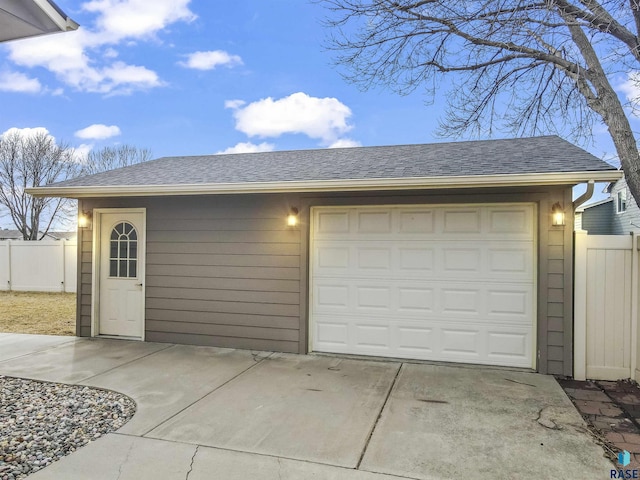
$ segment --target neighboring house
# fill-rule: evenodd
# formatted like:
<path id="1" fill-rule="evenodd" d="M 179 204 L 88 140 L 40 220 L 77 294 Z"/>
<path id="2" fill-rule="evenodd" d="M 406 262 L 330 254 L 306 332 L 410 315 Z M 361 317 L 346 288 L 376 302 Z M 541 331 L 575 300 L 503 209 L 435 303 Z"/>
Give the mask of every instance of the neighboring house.
<path id="1" fill-rule="evenodd" d="M 165 158 L 27 191 L 33 195 L 78 198 L 83 227 L 79 228 L 77 334 L 296 353 L 323 352 L 524 367 L 551 374 L 572 375 L 573 321 L 573 223 L 572 188 L 578 183 L 615 181 L 622 175 L 615 168 L 556 136 L 454 143 Z"/>
<path id="2" fill-rule="evenodd" d="M 0 5 L 0 42 L 20 39 L 47 34 L 76 30 L 80 26 L 71 19 L 51 0 L 1 0 Z"/>
<path id="3" fill-rule="evenodd" d="M 78 233 L 74 231 L 70 232 L 50 232 L 52 231 L 48 232 L 47 237 L 56 240 L 72 240 L 76 238 Z"/>
<path id="4" fill-rule="evenodd" d="M 17 230 L 1 229 L 0 230 L 0 240 L 22 240 L 23 236 L 21 232 Z"/>
<path id="5" fill-rule="evenodd" d="M 576 229 L 586 230 L 590 235 L 626 235 L 635 230 L 640 230 L 640 210 L 623 177 L 616 181 L 609 183 L 605 191 L 611 196 L 607 199 L 578 208 L 576 212 Z"/>
<path id="6" fill-rule="evenodd" d="M 57 240 L 64 239 L 68 240 L 76 238 L 77 234 L 76 232 L 48 232 L 44 237 L 44 239 L 51 240 Z M 23 234 L 18 230 L 0 229 L 0 240 L 23 240 Z M 42 232 L 39 232 L 38 237 L 39 238 L 42 236 Z"/>

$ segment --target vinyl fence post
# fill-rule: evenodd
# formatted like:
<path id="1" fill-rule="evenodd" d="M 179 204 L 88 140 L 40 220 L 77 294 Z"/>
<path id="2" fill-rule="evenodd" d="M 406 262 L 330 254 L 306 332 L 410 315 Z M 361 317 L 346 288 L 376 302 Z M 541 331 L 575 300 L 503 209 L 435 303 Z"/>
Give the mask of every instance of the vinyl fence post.
<path id="1" fill-rule="evenodd" d="M 639 271 L 640 265 L 638 248 L 640 248 L 638 231 L 631 232 L 632 237 L 631 284 L 631 352 L 630 377 L 637 381 L 640 376 L 640 371 L 638 371 L 638 329 L 639 293 Z"/>
<path id="2" fill-rule="evenodd" d="M 12 291 L 12 283 L 11 256 L 12 258 L 11 250 L 12 242 L 11 240 L 7 240 L 7 285 L 8 291 Z"/>
<path id="3" fill-rule="evenodd" d="M 575 380 L 586 380 L 586 356 L 587 298 L 587 231 L 581 230 L 576 230 L 574 234 L 575 235 L 574 292 L 574 376 Z"/>
<path id="4" fill-rule="evenodd" d="M 63 294 L 66 290 L 66 279 L 65 277 L 66 271 L 65 248 L 66 240 L 61 238 L 60 242 L 61 248 L 61 260 L 62 264 L 61 279 L 62 277 L 61 286 L 61 291 Z"/>

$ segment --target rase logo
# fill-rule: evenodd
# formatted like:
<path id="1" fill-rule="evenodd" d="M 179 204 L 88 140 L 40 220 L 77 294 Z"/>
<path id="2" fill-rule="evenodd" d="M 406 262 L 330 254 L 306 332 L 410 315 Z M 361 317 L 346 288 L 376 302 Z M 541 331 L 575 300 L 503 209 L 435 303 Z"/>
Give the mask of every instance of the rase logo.
<path id="1" fill-rule="evenodd" d="M 610 471 L 610 479 L 640 479 L 640 473 L 638 469 L 618 469 Z M 618 454 L 618 463 L 623 467 L 629 465 L 630 461 L 630 453 L 625 450 Z"/>

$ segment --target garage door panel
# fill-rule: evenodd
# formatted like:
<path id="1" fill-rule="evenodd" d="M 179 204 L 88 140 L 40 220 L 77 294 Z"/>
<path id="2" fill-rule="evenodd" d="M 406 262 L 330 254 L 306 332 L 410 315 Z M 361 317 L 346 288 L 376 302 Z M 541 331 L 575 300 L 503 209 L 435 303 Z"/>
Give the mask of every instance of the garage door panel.
<path id="1" fill-rule="evenodd" d="M 444 247 L 442 250 L 442 274 L 461 272 L 479 274 L 482 272 L 482 254 L 479 248 Z"/>
<path id="2" fill-rule="evenodd" d="M 357 252 L 357 268 L 367 270 L 384 270 L 384 273 L 391 270 L 392 249 L 390 245 L 389 247 L 364 247 L 355 249 Z"/>
<path id="3" fill-rule="evenodd" d="M 532 217 L 532 209 L 528 207 L 517 208 L 511 207 L 507 209 L 502 207 L 487 207 L 488 218 L 487 233 L 494 234 L 518 234 L 531 237 L 533 224 Z"/>
<path id="4" fill-rule="evenodd" d="M 533 274 L 533 242 L 496 242 L 486 243 L 453 241 L 439 242 L 433 241 L 363 242 L 357 245 L 352 241 L 345 240 L 335 241 L 315 241 L 313 264 L 314 274 L 319 277 L 336 276 L 370 276 L 379 274 L 388 277 L 448 280 L 467 279 L 471 273 L 478 279 L 484 281 L 502 280 L 532 282 Z"/>
<path id="5" fill-rule="evenodd" d="M 527 360 L 529 355 L 528 344 L 530 340 L 529 335 L 525 332 L 521 333 L 513 332 L 488 331 L 488 356 L 497 360 L 502 359 L 508 360 L 515 359 L 523 362 Z"/>
<path id="6" fill-rule="evenodd" d="M 434 270 L 434 249 L 432 248 L 423 246 L 407 247 L 398 246 L 397 249 L 399 259 L 398 264 L 399 271 L 411 270 L 413 273 L 417 273 L 414 271 L 420 271 L 420 275 L 428 277 L 428 274 Z"/>
<path id="7" fill-rule="evenodd" d="M 516 328 L 490 324 L 479 327 L 475 324 L 463 322 L 454 326 L 446 322 L 434 322 L 427 326 L 406 322 L 386 325 L 383 318 L 362 318 L 358 323 L 351 323 L 348 328 L 343 324 L 330 322 L 328 318 L 321 318 L 312 333 L 318 351 L 329 351 L 337 353 L 368 355 L 446 361 L 527 367 L 531 367 L 532 343 L 532 327 Z"/>
<path id="8" fill-rule="evenodd" d="M 408 318 L 417 318 L 427 322 L 432 319 L 457 322 L 472 318 L 484 318 L 488 321 L 517 325 L 530 324 L 533 299 L 533 286 L 524 284 L 484 283 L 480 285 L 473 282 L 449 282 L 445 285 L 438 281 L 427 281 L 417 282 L 410 279 L 394 280 L 376 280 L 365 278 L 316 278 L 313 293 L 313 309 L 315 314 L 339 312 L 352 315 L 384 315 L 388 322 L 395 322 L 394 312 Z"/>
<path id="9" fill-rule="evenodd" d="M 435 309 L 434 300 L 434 288 L 425 287 L 419 288 L 414 286 L 408 287 L 397 286 L 398 300 L 397 311 L 404 313 L 412 313 L 418 315 L 424 315 L 433 313 Z"/>
<path id="10" fill-rule="evenodd" d="M 534 365 L 533 354 L 535 299 L 535 235 L 534 206 L 522 205 L 486 205 L 367 207 L 330 207 L 314 209 L 311 260 L 311 350 L 328 352 L 529 367 Z"/>
<path id="11" fill-rule="evenodd" d="M 349 267 L 350 263 L 350 248 L 347 246 L 320 247 L 320 245 L 316 251 L 316 257 L 317 263 L 316 270 L 327 270 L 329 269 L 346 271 Z"/>
<path id="12" fill-rule="evenodd" d="M 444 354 L 458 357 L 462 356 L 467 357 L 480 357 L 479 347 L 480 343 L 480 332 L 476 329 L 465 329 L 459 328 L 455 329 L 447 328 L 443 328 L 441 338 L 441 353 Z"/>
<path id="13" fill-rule="evenodd" d="M 382 350 L 388 352 L 389 348 L 390 327 L 386 325 L 365 324 L 357 324 L 353 326 L 354 331 L 353 334 L 354 341 L 357 348 L 361 348 Z"/>
<path id="14" fill-rule="evenodd" d="M 324 284 L 322 285 L 317 285 L 315 291 L 316 311 L 322 312 L 324 308 L 333 311 L 340 310 L 347 311 L 350 307 L 349 293 L 350 287 L 346 284 L 339 285 L 331 284 Z"/>
<path id="15" fill-rule="evenodd" d="M 356 303 L 355 308 L 360 311 L 373 309 L 380 310 L 390 311 L 392 306 L 391 303 L 391 287 L 384 287 L 364 286 L 356 288 Z"/>
<path id="16" fill-rule="evenodd" d="M 348 326 L 346 322 L 332 322 L 328 320 L 323 321 L 318 321 L 315 326 L 315 330 L 314 334 L 317 344 L 330 349 L 341 348 L 346 349 L 349 336 L 348 333 Z"/>
<path id="17" fill-rule="evenodd" d="M 355 232 L 360 236 L 366 237 L 367 235 L 372 233 L 377 234 L 390 234 L 392 231 L 392 223 L 391 212 L 387 210 L 382 211 L 364 211 L 356 212 L 356 219 Z"/>
<path id="18" fill-rule="evenodd" d="M 442 222 L 442 233 L 456 234 L 456 235 L 473 233 L 477 234 L 481 233 L 481 212 L 479 208 L 467 209 L 461 209 L 445 208 L 442 213 L 443 217 Z"/>
<path id="19" fill-rule="evenodd" d="M 433 328 L 425 327 L 399 325 L 396 329 L 395 345 L 398 352 L 411 357 L 415 356 L 419 358 L 425 355 L 432 354 L 434 350 L 434 335 Z"/>
<path id="20" fill-rule="evenodd" d="M 411 209 L 413 210 L 405 211 L 401 210 L 398 214 L 398 223 L 399 221 L 398 232 L 401 234 L 430 234 L 435 232 L 435 215 L 433 210 L 429 209 Z"/>
<path id="21" fill-rule="evenodd" d="M 350 229 L 350 211 L 335 211 L 331 212 L 325 211 L 323 212 L 319 212 L 315 219 L 315 231 L 317 235 L 330 234 L 348 234 Z"/>

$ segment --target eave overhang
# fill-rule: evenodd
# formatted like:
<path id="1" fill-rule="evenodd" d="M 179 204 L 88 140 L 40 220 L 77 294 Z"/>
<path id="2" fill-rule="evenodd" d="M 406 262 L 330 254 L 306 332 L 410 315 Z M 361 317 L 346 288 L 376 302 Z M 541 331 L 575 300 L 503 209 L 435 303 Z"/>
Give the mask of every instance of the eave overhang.
<path id="1" fill-rule="evenodd" d="M 69 17 L 51 0 L 9 0 L 0 4 L 0 42 L 15 40 L 53 33 L 72 31 L 78 29 L 79 25 Z"/>
<path id="2" fill-rule="evenodd" d="M 352 179 L 268 182 L 185 184 L 150 185 L 88 186 L 50 186 L 26 188 L 27 193 L 37 197 L 65 197 L 70 198 L 115 197 L 166 196 L 197 195 L 276 193 L 375 191 L 386 190 L 459 189 L 469 188 L 568 185 L 573 185 L 589 181 L 602 182 L 614 181 L 622 177 L 622 172 L 617 170 L 532 174 L 432 177 L 422 177 L 379 179 Z"/>

